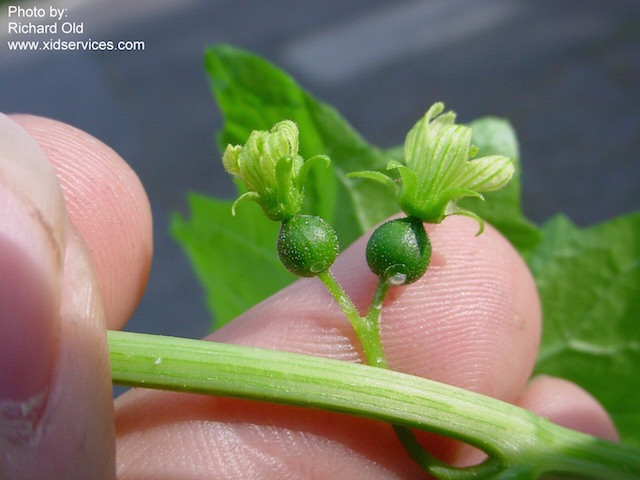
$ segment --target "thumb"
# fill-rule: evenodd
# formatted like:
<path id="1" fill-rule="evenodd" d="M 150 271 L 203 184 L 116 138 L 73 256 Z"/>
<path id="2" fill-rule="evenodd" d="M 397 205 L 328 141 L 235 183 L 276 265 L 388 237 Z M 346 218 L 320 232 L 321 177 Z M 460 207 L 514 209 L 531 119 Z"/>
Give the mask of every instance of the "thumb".
<path id="1" fill-rule="evenodd" d="M 5 116 L 0 115 L 0 269 L 0 451 L 0 478 L 7 478 L 110 478 L 114 476 L 112 411 L 103 313 L 90 262 L 80 238 L 68 224 L 62 193 L 47 159 L 35 141 L 20 127 Z"/>

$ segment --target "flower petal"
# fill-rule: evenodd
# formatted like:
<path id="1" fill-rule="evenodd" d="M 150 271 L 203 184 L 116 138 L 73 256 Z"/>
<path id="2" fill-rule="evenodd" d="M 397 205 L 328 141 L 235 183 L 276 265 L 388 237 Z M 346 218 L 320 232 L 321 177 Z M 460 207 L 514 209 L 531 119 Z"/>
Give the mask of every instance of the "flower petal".
<path id="1" fill-rule="evenodd" d="M 298 153 L 299 144 L 298 139 L 299 133 L 296 125 L 293 121 L 285 120 L 275 124 L 269 132 L 264 132 L 263 156 L 274 159 L 278 159 L 284 156 L 292 156 Z"/>
<path id="2" fill-rule="evenodd" d="M 496 155 L 478 158 L 468 161 L 464 173 L 458 180 L 460 186 L 479 192 L 487 192 L 497 190 L 501 188 L 507 184 L 514 174 L 515 168 L 513 160 L 505 156 Z"/>
<path id="3" fill-rule="evenodd" d="M 223 154 L 222 159 L 224 169 L 230 174 L 234 176 L 238 176 L 240 172 L 239 173 L 238 161 L 238 157 L 243 147 L 240 145 L 234 145 L 228 144 Z"/>
<path id="4" fill-rule="evenodd" d="M 423 188 L 428 189 L 436 193 L 452 187 L 460 186 L 457 182 L 460 175 L 464 173 L 468 160 L 470 140 L 471 140 L 471 128 L 461 125 L 452 125 L 445 128 L 441 129 L 437 137 L 432 140 L 433 150 L 431 162 L 430 174 L 424 178 L 421 178 L 421 185 L 426 184 Z"/>

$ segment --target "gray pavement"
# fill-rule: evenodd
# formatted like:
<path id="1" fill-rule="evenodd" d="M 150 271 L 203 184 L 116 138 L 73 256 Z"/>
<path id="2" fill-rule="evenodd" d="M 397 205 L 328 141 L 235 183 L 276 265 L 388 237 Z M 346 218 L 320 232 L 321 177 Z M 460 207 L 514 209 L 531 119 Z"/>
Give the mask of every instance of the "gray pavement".
<path id="1" fill-rule="evenodd" d="M 143 52 L 11 52 L 7 50 L 6 4 L 0 14 L 0 111 L 34 113 L 62 120 L 85 130 L 112 146 L 132 165 L 148 191 L 154 213 L 156 251 L 148 289 L 128 329 L 193 337 L 203 336 L 210 326 L 201 291 L 182 252 L 167 234 L 170 212 L 185 210 L 185 194 L 189 189 L 229 198 L 233 187 L 221 169 L 213 133 L 222 125 L 201 66 L 204 46 L 221 41 L 248 48 L 281 65 L 319 98 L 336 106 L 367 139 L 383 147 L 401 143 L 405 133 L 430 104 L 441 99 L 465 121 L 489 114 L 510 118 L 520 137 L 524 174 L 524 211 L 539 223 L 561 210 L 582 226 L 640 208 L 640 172 L 638 154 L 640 143 L 640 1 L 437 0 L 433 1 L 334 0 L 330 1 L 188 0 L 39 1 L 39 5 L 67 8 L 69 17 L 84 24 L 85 38 L 145 41 Z"/>

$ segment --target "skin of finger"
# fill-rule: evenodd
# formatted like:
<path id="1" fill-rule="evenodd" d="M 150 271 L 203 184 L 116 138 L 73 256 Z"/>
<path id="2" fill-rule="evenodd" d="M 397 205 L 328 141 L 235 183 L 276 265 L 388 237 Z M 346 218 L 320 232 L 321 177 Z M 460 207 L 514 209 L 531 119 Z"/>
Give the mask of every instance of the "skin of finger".
<path id="1" fill-rule="evenodd" d="M 547 376 L 537 376 L 529 382 L 516 401 L 518 405 L 546 418 L 559 425 L 608 440 L 617 441 L 619 437 L 613 422 L 607 413 L 594 397 L 577 385 L 564 379 Z"/>
<path id="2" fill-rule="evenodd" d="M 6 452 L 20 468 L 18 478 L 33 478 L 98 479 L 110 480 L 115 478 L 115 464 L 114 417 L 104 315 L 97 281 L 92 268 L 90 256 L 78 234 L 70 232 L 67 236 L 67 246 L 65 258 L 63 286 L 60 313 L 61 317 L 57 357 L 52 381 L 43 412 L 38 422 L 34 439 L 26 448 L 19 448 Z"/>
<path id="3" fill-rule="evenodd" d="M 51 358 L 55 355 L 58 320 L 50 314 L 58 309 L 61 287 L 66 227 L 65 207 L 59 186 L 45 156 L 31 137 L 8 117 L 0 114 L 0 252 L 0 303 L 4 317 L 0 319 L 0 361 L 5 370 L 10 365 L 2 380 L 2 396 L 14 400 L 23 400 L 40 392 L 49 379 Z M 31 365 L 24 350 L 27 344 L 45 361 L 36 362 L 26 373 L 24 363 Z M 30 291 L 38 293 L 37 297 L 31 299 Z M 24 319 L 17 323 L 13 318 Z"/>
<path id="4" fill-rule="evenodd" d="M 34 325 L 15 325 L 11 313 L 1 321 L 10 326 L 9 333 L 27 328 L 32 341 L 25 345 L 24 339 L 3 336 L 2 340 L 19 344 L 23 351 L 13 351 L 19 368 L 12 373 L 22 379 L 34 377 L 32 370 L 46 365 L 46 378 L 39 378 L 39 392 L 32 392 L 29 387 L 23 393 L 33 395 L 20 406 L 28 409 L 29 416 L 16 415 L 16 410 L 4 410 L 11 398 L 0 400 L 0 478 L 114 478 L 114 441 L 113 418 L 103 314 L 88 254 L 78 247 L 79 239 L 67 220 L 62 194 L 56 178 L 44 154 L 26 132 L 6 117 L 1 116 L 2 134 L 9 132 L 10 141 L 2 137 L 0 175 L 3 207 L 12 207 L 3 213 L 3 227 L 9 224 L 15 228 L 3 229 L 3 255 L 8 247 L 15 251 L 13 270 L 2 272 L 11 276 L 36 298 L 19 299 L 28 302 L 17 314 L 21 321 Z M 2 295 L 11 294 L 11 288 L 2 288 Z M 11 150 L 14 143 L 19 147 L 17 152 Z M 54 348 L 46 347 L 43 342 L 50 342 Z"/>
<path id="5" fill-rule="evenodd" d="M 358 478 L 364 470 L 373 474 L 370 478 L 419 478 L 419 473 L 386 425 L 336 414 L 243 401 L 236 401 L 182 394 L 139 390 L 117 399 L 116 417 L 118 474 L 124 479 L 146 474 L 154 476 L 160 464 L 164 470 L 173 468 L 192 478 L 203 478 L 217 471 L 222 479 L 230 473 L 259 472 L 263 478 L 325 478 L 334 478 L 338 471 L 343 478 Z M 534 283 L 521 258 L 495 230 L 488 228 L 482 236 L 476 238 L 477 224 L 463 218 L 452 218 L 429 230 L 434 252 L 432 264 L 424 278 L 414 284 L 391 291 L 382 314 L 382 341 L 391 368 L 428 377 L 513 401 L 530 375 L 540 337 L 540 307 Z M 331 357 L 349 361 L 361 361 L 362 353 L 347 321 L 317 279 L 303 279 L 290 286 L 211 335 L 209 339 Z M 366 308 L 377 280 L 368 270 L 364 261 L 364 238 L 345 251 L 332 270 L 360 309 Z M 445 457 L 455 459 L 452 443 L 441 442 L 440 450 L 450 449 Z M 441 440 L 430 437 L 431 446 Z"/>
<path id="6" fill-rule="evenodd" d="M 59 179 L 70 220 L 76 227 L 86 243 L 92 257 L 103 298 L 108 328 L 119 329 L 126 323 L 139 301 L 146 285 L 152 258 L 152 220 L 149 202 L 143 187 L 135 173 L 119 155 L 103 143 L 83 131 L 54 120 L 28 115 L 13 115 L 12 118 L 33 136 L 47 156 Z"/>

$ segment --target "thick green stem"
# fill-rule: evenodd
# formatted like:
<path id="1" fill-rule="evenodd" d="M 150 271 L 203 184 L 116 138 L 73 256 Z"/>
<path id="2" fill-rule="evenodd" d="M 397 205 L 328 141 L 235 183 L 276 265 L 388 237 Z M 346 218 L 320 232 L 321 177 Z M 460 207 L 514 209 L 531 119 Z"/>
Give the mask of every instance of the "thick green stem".
<path id="1" fill-rule="evenodd" d="M 251 347 L 136 333 L 109 331 L 108 336 L 113 382 L 124 385 L 237 397 L 317 408 L 376 419 L 407 427 L 427 430 L 453 437 L 482 449 L 498 460 L 503 471 L 500 478 L 536 478 L 546 472 L 577 474 L 583 478 L 630 479 L 640 478 L 640 451 L 624 445 L 608 442 L 560 427 L 523 409 L 471 392 L 418 377 L 379 368 L 328 359 Z M 507 472 L 522 472 L 523 477 L 506 477 Z"/>

